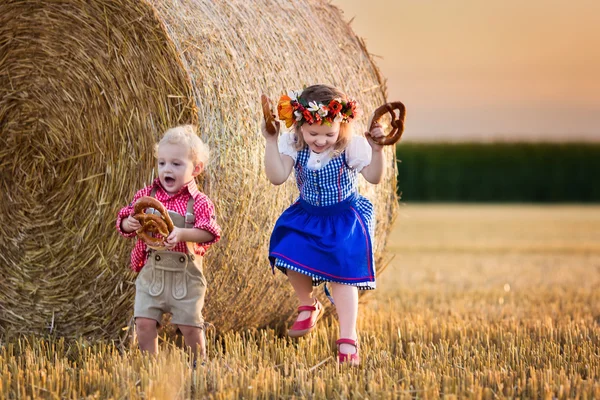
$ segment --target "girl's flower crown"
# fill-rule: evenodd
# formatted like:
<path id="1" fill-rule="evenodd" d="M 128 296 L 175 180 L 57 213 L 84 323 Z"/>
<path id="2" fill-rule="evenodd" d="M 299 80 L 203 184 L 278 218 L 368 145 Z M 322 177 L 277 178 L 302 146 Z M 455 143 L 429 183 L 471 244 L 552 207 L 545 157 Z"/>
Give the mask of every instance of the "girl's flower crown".
<path id="1" fill-rule="evenodd" d="M 306 102 L 300 99 L 303 90 L 291 91 L 281 97 L 278 103 L 277 109 L 279 119 L 285 122 L 287 128 L 290 128 L 295 122 L 298 127 L 306 122 L 310 125 L 315 124 L 321 125 L 324 124 L 329 126 L 335 122 L 347 123 L 356 118 L 357 114 L 356 101 L 352 100 L 347 101 L 337 98 L 331 100 L 328 104 L 318 103 L 314 101 Z"/>

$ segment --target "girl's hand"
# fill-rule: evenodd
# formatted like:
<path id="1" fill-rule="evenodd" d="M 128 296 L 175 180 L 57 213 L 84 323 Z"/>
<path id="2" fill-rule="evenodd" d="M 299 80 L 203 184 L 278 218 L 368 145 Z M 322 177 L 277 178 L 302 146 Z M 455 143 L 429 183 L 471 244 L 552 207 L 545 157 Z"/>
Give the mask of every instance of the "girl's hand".
<path id="1" fill-rule="evenodd" d="M 261 124 L 261 132 L 264 137 L 268 140 L 274 140 L 276 143 L 280 132 L 280 122 L 276 120 L 273 121 L 274 126 L 276 130 L 276 134 L 270 134 L 267 129 L 266 124 L 266 120 L 265 122 L 264 118 Z"/>
<path id="2" fill-rule="evenodd" d="M 268 135 L 278 137 L 280 128 L 280 123 L 276 120 L 272 110 L 272 105 L 270 100 L 265 94 L 261 94 L 261 101 L 263 113 L 263 118 L 264 124 L 261 125 L 262 132 L 265 137 Z"/>
<path id="3" fill-rule="evenodd" d="M 378 152 L 382 151 L 383 147 L 382 145 L 376 143 L 373 139 L 373 138 L 377 138 L 385 136 L 385 133 L 381 124 L 377 123 L 373 125 L 373 129 L 369 132 L 365 132 L 365 135 L 367 139 L 373 150 L 374 151 Z"/>
<path id="4" fill-rule="evenodd" d="M 168 249 L 173 249 L 178 242 L 184 241 L 184 237 L 183 239 L 184 234 L 181 228 L 176 227 L 175 226 L 173 230 L 165 240 L 165 247 Z"/>
<path id="5" fill-rule="evenodd" d="M 141 225 L 138 220 L 133 217 L 132 215 L 129 215 L 126 219 L 122 220 L 122 230 L 129 233 L 136 231 L 141 228 Z"/>

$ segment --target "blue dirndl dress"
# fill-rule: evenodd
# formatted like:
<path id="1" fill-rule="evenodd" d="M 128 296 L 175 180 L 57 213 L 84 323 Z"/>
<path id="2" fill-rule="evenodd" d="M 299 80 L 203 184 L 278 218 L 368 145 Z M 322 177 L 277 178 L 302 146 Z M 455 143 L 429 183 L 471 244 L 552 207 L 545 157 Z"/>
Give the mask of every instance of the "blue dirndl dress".
<path id="1" fill-rule="evenodd" d="M 311 276 L 314 286 L 327 282 L 336 282 L 355 286 L 363 290 L 374 289 L 376 285 L 373 245 L 375 223 L 373 206 L 370 201 L 358 193 L 358 171 L 348 166 L 345 152 L 329 161 L 325 166 L 318 170 L 309 170 L 307 165 L 311 150 L 306 148 L 298 152 L 294 167 L 297 185 L 301 194 L 297 201 L 284 211 L 277 221 L 270 239 L 269 258 L 272 268 L 276 267 L 284 273 L 289 269 Z"/>

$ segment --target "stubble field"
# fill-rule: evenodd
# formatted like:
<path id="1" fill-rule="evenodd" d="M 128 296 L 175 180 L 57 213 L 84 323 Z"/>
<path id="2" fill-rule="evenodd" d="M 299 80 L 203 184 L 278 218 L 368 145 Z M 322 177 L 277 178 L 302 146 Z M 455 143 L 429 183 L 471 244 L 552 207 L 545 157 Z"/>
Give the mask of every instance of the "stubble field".
<path id="1" fill-rule="evenodd" d="M 330 317 L 319 322 L 319 328 L 308 337 L 295 341 L 279 336 L 272 330 L 233 332 L 218 336 L 209 331 L 209 362 L 191 371 L 186 354 L 171 344 L 163 343 L 159 357 L 152 359 L 116 344 L 36 338 L 0 338 L 0 398 L 14 399 L 39 398 L 73 399 L 90 398 L 172 399 L 177 398 L 476 398 L 600 399 L 600 206 L 472 205 L 425 205 L 403 204 L 388 243 L 390 258 L 378 281 L 378 289 L 362 298 L 359 323 L 362 364 L 359 368 L 339 367 L 335 361 L 336 321 Z"/>

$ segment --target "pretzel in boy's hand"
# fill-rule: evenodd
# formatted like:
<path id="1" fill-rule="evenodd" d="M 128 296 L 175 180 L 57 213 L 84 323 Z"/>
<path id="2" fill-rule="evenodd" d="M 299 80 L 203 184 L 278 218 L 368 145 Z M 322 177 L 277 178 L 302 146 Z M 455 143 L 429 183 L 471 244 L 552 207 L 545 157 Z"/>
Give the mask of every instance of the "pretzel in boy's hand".
<path id="1" fill-rule="evenodd" d="M 136 232 L 139 238 L 145 242 L 149 247 L 158 250 L 164 250 L 166 238 L 173 231 L 174 227 L 173 223 L 165 207 L 159 201 L 152 197 L 147 196 L 143 196 L 134 204 L 134 213 L 133 217 L 140 222 L 141 226 Z M 153 214 L 147 214 L 143 212 L 148 208 L 152 208 L 160 212 L 161 216 Z M 161 237 L 154 237 L 153 234 L 159 235 Z"/>
<path id="2" fill-rule="evenodd" d="M 391 102 L 383 105 L 376 109 L 371 119 L 369 129 L 370 132 L 374 127 L 385 114 L 389 113 L 391 117 L 391 122 L 392 130 L 386 136 L 376 137 L 372 137 L 372 140 L 379 145 L 393 145 L 399 141 L 404 130 L 405 106 L 400 102 Z M 398 115 L 396 115 L 396 111 L 398 111 Z"/>

